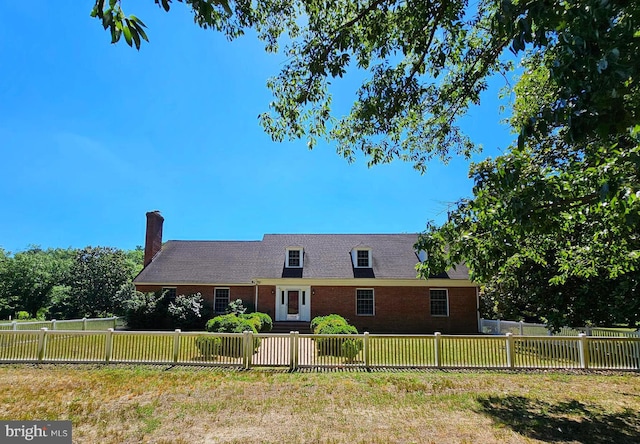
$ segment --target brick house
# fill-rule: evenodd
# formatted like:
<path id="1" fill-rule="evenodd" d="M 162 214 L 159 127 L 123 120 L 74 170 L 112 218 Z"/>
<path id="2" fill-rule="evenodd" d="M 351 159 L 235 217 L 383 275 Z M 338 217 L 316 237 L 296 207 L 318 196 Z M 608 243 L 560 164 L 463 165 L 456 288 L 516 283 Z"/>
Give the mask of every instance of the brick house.
<path id="1" fill-rule="evenodd" d="M 406 333 L 478 333 L 478 286 L 470 282 L 467 267 L 461 266 L 425 280 L 417 278 L 415 267 L 422 253 L 413 250 L 418 234 L 266 234 L 261 241 L 170 241 L 162 243 L 163 217 L 156 211 L 147 213 L 147 225 L 144 268 L 134 280 L 137 289 L 144 292 L 164 289 L 179 294 L 201 293 L 206 303 L 210 303 L 216 313 L 224 311 L 230 300 L 242 299 L 245 305 L 270 315 L 276 323 L 308 322 L 315 316 L 337 313 L 344 317 L 360 331 Z"/>

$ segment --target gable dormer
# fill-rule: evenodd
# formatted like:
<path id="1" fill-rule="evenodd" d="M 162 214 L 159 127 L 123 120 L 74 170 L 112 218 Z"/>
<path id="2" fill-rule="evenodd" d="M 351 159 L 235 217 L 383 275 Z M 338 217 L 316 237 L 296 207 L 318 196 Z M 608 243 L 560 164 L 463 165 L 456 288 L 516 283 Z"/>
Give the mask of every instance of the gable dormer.
<path id="1" fill-rule="evenodd" d="M 287 268 L 303 268 L 304 264 L 304 249 L 301 247 L 286 247 L 285 266 Z"/>
<path id="2" fill-rule="evenodd" d="M 354 247 L 351 252 L 353 267 L 356 268 L 373 268 L 372 255 L 372 249 L 369 247 Z"/>

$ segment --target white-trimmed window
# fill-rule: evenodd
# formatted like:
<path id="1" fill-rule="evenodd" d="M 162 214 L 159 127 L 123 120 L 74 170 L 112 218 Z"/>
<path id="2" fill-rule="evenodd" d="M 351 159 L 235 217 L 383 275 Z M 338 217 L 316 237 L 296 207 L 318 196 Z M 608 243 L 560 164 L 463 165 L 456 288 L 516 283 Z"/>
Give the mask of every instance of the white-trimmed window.
<path id="1" fill-rule="evenodd" d="M 175 301 L 177 295 L 177 291 L 176 287 L 163 287 L 162 290 L 162 294 L 170 301 Z"/>
<path id="2" fill-rule="evenodd" d="M 448 291 L 447 289 L 430 289 L 430 312 L 431 316 L 440 316 L 444 317 L 449 316 Z"/>
<path id="3" fill-rule="evenodd" d="M 214 313 L 225 313 L 228 307 L 230 299 L 230 288 L 215 288 L 214 293 Z"/>
<path id="4" fill-rule="evenodd" d="M 287 268 L 303 268 L 303 260 L 304 256 L 302 248 L 287 248 L 286 265 Z"/>
<path id="5" fill-rule="evenodd" d="M 356 289 L 356 315 L 361 316 L 371 316 L 375 315 L 374 289 Z"/>
<path id="6" fill-rule="evenodd" d="M 371 253 L 371 249 L 358 248 L 360 249 L 354 249 L 352 253 L 353 264 L 355 268 L 372 268 Z"/>

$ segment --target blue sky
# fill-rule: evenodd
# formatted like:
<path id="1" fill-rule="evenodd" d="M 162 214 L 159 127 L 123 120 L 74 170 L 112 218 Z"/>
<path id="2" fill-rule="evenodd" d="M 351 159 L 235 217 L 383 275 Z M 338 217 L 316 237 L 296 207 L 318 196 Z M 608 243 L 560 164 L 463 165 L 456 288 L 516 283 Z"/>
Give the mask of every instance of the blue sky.
<path id="1" fill-rule="evenodd" d="M 2 184 L 0 192 L 0 248 L 14 252 L 35 245 L 57 247 L 112 246 L 129 250 L 144 243 L 145 211 L 160 210 L 165 218 L 164 239 L 260 239 L 264 233 L 381 233 L 422 231 L 427 220 L 444 221 L 448 204 L 472 193 L 467 161 L 455 158 L 446 166 L 436 160 L 422 176 L 408 164 L 398 163 L 367 168 L 364 156 L 351 165 L 337 155 L 334 147 L 321 143 L 311 152 L 304 141 L 274 143 L 262 130 L 256 116 L 267 110 L 271 97 L 265 82 L 281 68 L 283 56 L 264 53 L 263 45 L 251 34 L 230 43 L 219 34 L 196 27 L 186 7 L 176 2 L 168 15 L 156 7 L 152 0 L 123 2 L 124 12 L 137 14 L 147 25 L 150 42 L 137 51 L 121 43 L 113 46 L 99 22 L 89 17 L 92 0 L 35 0 L 0 3 L 0 143 Z M 501 124 L 495 88 L 463 122 L 467 132 L 486 149 L 476 160 L 497 154 L 512 140 L 507 128 Z M 344 111 L 353 100 L 353 82 L 345 81 L 333 92 L 338 108 Z"/>

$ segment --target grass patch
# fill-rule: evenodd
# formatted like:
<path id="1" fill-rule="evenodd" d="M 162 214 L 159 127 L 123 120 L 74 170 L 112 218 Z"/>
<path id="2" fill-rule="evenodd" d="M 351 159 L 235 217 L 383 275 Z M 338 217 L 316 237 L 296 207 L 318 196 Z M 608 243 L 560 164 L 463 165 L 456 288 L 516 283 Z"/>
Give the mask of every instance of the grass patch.
<path id="1" fill-rule="evenodd" d="M 0 420 L 69 419 L 73 421 L 74 443 L 154 442 L 159 443 L 387 443 L 392 442 L 415 443 L 530 443 L 534 442 L 579 443 L 636 443 L 640 432 L 640 374 L 591 374 L 550 372 L 520 373 L 477 371 L 429 371 L 288 373 L 276 371 L 234 371 L 198 368 L 125 367 L 50 365 L 40 366 L 0 366 Z"/>

